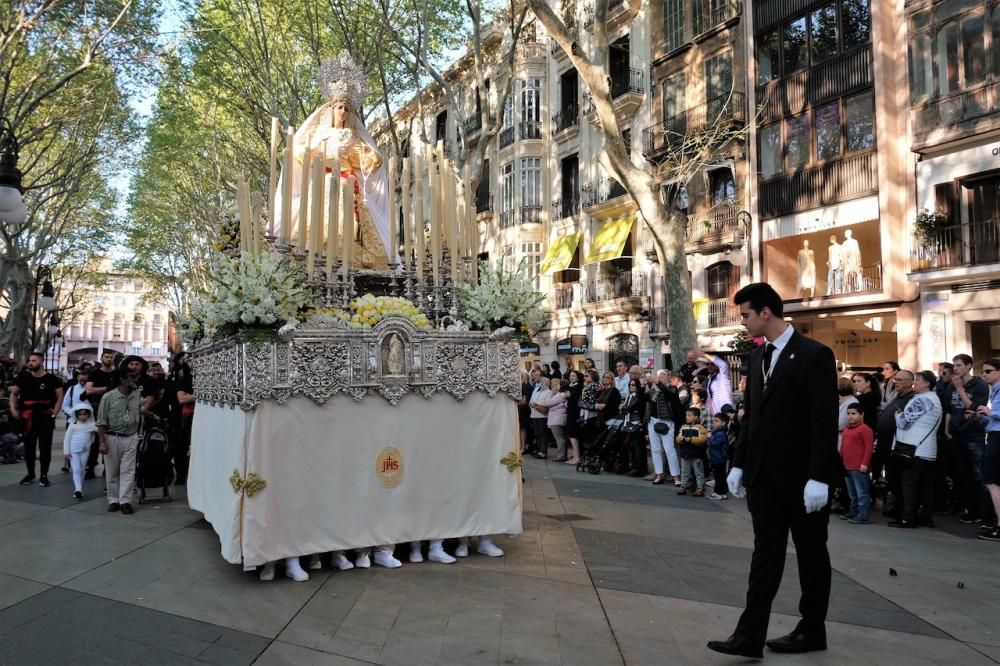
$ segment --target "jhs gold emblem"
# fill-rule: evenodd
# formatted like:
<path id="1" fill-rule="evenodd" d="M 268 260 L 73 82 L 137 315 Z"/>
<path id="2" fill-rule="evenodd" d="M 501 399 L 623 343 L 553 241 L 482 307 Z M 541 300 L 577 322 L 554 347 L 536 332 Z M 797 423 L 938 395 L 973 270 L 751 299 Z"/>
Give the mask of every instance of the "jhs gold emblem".
<path id="1" fill-rule="evenodd" d="M 400 484 L 403 478 L 404 466 L 402 454 L 400 450 L 393 446 L 386 446 L 379 451 L 376 458 L 376 475 L 381 485 L 386 488 L 395 488 Z"/>

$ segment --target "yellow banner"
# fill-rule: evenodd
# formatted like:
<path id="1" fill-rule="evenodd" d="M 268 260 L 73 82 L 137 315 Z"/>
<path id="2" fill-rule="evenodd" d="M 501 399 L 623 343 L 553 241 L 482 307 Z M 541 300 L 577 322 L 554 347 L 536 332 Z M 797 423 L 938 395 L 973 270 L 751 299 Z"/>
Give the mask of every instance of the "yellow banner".
<path id="1" fill-rule="evenodd" d="M 620 256 L 635 219 L 635 214 L 631 214 L 625 217 L 605 223 L 598 231 L 592 240 L 585 264 L 589 264 L 614 259 Z"/>
<path id="2" fill-rule="evenodd" d="M 571 263 L 583 232 L 577 232 L 556 239 L 550 244 L 541 264 L 540 271 L 543 275 L 552 272 L 565 270 Z"/>

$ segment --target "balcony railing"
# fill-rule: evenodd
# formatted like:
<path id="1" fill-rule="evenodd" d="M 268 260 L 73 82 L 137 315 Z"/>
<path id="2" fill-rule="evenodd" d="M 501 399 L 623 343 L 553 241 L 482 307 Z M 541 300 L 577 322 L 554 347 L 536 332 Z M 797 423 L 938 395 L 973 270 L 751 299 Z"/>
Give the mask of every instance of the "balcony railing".
<path id="1" fill-rule="evenodd" d="M 506 211 L 501 211 L 499 214 L 499 227 L 502 229 L 514 227 L 515 221 L 515 211 L 511 210 Z"/>
<path id="2" fill-rule="evenodd" d="M 521 122 L 519 125 L 519 135 L 521 140 L 534 139 L 541 139 L 541 122 Z"/>
<path id="3" fill-rule="evenodd" d="M 648 281 L 645 273 L 635 271 L 612 276 L 603 276 L 589 280 L 585 283 L 584 298 L 584 303 L 592 303 L 617 299 L 648 296 Z"/>
<path id="4" fill-rule="evenodd" d="M 922 144 L 939 132 L 947 135 L 956 134 L 960 135 L 968 133 L 969 127 L 964 128 L 962 124 L 980 119 L 1000 111 L 1000 85 L 989 85 L 931 102 L 912 111 L 912 123 L 915 143 Z M 1000 117 L 989 120 L 990 129 L 1000 126 Z M 977 124 L 975 129 L 977 133 L 986 129 Z"/>
<path id="5" fill-rule="evenodd" d="M 499 136 L 499 145 L 500 149 L 506 148 L 514 143 L 514 136 L 515 128 L 512 126 L 503 130 L 502 130 Z"/>
<path id="6" fill-rule="evenodd" d="M 613 199 L 628 194 L 627 190 L 614 178 L 603 178 L 598 181 L 586 184 L 582 187 L 583 199 L 583 207 L 587 208 L 605 203 Z"/>
<path id="7" fill-rule="evenodd" d="M 669 318 L 667 309 L 663 307 L 650 308 L 648 327 L 650 337 L 656 338 L 669 337 Z"/>
<path id="8" fill-rule="evenodd" d="M 762 218 L 774 217 L 797 211 L 806 210 L 849 200 L 876 193 L 878 186 L 876 153 L 872 152 L 849 157 L 812 168 L 781 176 L 762 182 L 759 189 L 760 214 Z"/>
<path id="9" fill-rule="evenodd" d="M 738 219 L 742 211 L 736 204 L 728 203 L 722 203 L 714 206 L 704 218 L 689 221 L 686 240 L 690 243 L 698 243 L 702 244 L 725 241 L 736 244 L 744 242 L 745 229 Z"/>
<path id="10" fill-rule="evenodd" d="M 644 93 L 644 74 L 641 69 L 629 68 L 627 74 L 623 73 L 616 77 L 612 77 L 610 90 L 612 99 L 616 99 L 628 93 Z"/>
<path id="11" fill-rule="evenodd" d="M 548 53 L 545 44 L 542 42 L 524 42 L 520 48 L 519 55 L 526 60 L 544 60 Z"/>
<path id="12" fill-rule="evenodd" d="M 477 193 L 475 202 L 476 208 L 476 213 L 478 214 L 494 210 L 492 193 L 486 192 L 481 193 Z"/>
<path id="13" fill-rule="evenodd" d="M 928 240 L 915 246 L 911 256 L 911 271 L 915 272 L 991 264 L 1000 262 L 1000 219 L 987 220 L 955 225 L 939 230 Z"/>
<path id="14" fill-rule="evenodd" d="M 564 109 L 552 116 L 552 134 L 555 136 L 564 131 L 572 127 L 579 125 L 579 109 L 575 105 Z"/>
<path id="15" fill-rule="evenodd" d="M 529 205 L 525 206 L 521 206 L 519 210 L 519 223 L 523 225 L 524 224 L 541 223 L 542 219 L 542 206 L 538 205 Z"/>
<path id="16" fill-rule="evenodd" d="M 552 201 L 551 210 L 552 220 L 559 220 L 574 216 L 580 213 L 580 207 L 581 201 L 577 196 L 571 199 L 557 199 Z"/>
<path id="17" fill-rule="evenodd" d="M 697 324 L 698 328 L 711 328 L 740 325 L 742 322 L 739 307 L 734 304 L 730 298 L 720 298 L 704 302 L 698 310 Z"/>
<path id="18" fill-rule="evenodd" d="M 705 103 L 691 107 L 661 122 L 644 129 L 642 135 L 644 155 L 649 157 L 667 149 L 676 149 L 684 143 L 685 139 L 706 128 L 722 122 L 744 123 L 746 118 L 745 95 L 741 92 L 734 92 L 714 97 Z"/>
<path id="19" fill-rule="evenodd" d="M 574 295 L 574 289 L 572 285 L 555 285 L 553 291 L 553 307 L 558 310 L 561 309 L 569 309 L 573 307 Z"/>

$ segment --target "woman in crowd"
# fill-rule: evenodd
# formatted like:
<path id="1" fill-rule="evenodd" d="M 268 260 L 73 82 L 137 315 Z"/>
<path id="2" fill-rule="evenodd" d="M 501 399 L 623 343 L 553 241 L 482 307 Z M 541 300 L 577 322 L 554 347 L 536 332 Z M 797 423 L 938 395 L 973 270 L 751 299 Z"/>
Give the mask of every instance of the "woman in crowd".
<path id="1" fill-rule="evenodd" d="M 596 400 L 595 406 L 599 413 L 603 425 L 607 425 L 608 422 L 619 419 L 619 409 L 621 402 L 621 395 L 618 391 L 614 382 L 615 378 L 613 373 L 607 370 L 602 377 L 602 389 Z"/>
<path id="2" fill-rule="evenodd" d="M 892 453 L 902 465 L 902 478 L 903 506 L 900 519 L 889 523 L 889 527 L 906 528 L 915 528 L 919 525 L 933 527 L 932 514 L 934 506 L 933 493 L 933 468 L 937 455 L 937 430 L 943 416 L 943 408 L 935 391 L 936 377 L 933 372 L 926 370 L 915 373 L 913 383 L 915 396 L 895 416 L 897 431 Z"/>
<path id="3" fill-rule="evenodd" d="M 568 397 L 566 405 L 566 418 L 565 433 L 571 448 L 571 454 L 566 464 L 576 465 L 579 461 L 580 446 L 579 442 L 580 434 L 580 402 L 584 386 L 581 374 L 574 369 L 568 372 Z"/>
<path id="4" fill-rule="evenodd" d="M 552 379 L 552 372 L 549 363 L 542 363 L 541 368 L 542 376 L 548 379 Z"/>
<path id="5" fill-rule="evenodd" d="M 566 462 L 566 443 L 565 429 L 567 414 L 567 402 L 569 395 L 568 387 L 569 381 L 553 378 L 550 382 L 550 398 L 539 403 L 548 408 L 547 419 L 547 424 L 557 445 L 555 462 Z"/>
<path id="6" fill-rule="evenodd" d="M 584 386 L 580 400 L 580 439 L 586 447 L 593 443 L 600 430 L 600 418 L 599 413 L 595 405 L 603 388 L 601 384 L 599 373 L 594 369 L 584 372 Z"/>
<path id="7" fill-rule="evenodd" d="M 176 473 L 175 484 L 185 484 L 188 468 L 195 401 L 191 364 L 192 358 L 188 352 L 179 352 L 174 357 L 167 383 L 164 399 L 170 403 L 170 422 L 173 433 L 172 452 Z"/>
<path id="8" fill-rule="evenodd" d="M 863 422 L 875 432 L 879 413 L 882 395 L 878 382 L 870 373 L 854 373 L 851 380 L 857 402 L 861 405 L 864 413 Z"/>
<path id="9" fill-rule="evenodd" d="M 542 387 L 529 403 L 529 407 L 541 413 L 548 414 L 548 409 L 545 405 L 548 400 L 552 397 L 552 392 L 548 383 L 543 380 L 541 383 Z M 533 455 L 536 459 L 546 459 L 549 445 L 549 441 L 544 441 L 540 442 L 536 441 L 535 446 L 536 449 Z M 542 432 L 536 430 L 536 440 L 542 436 Z"/>
<path id="10" fill-rule="evenodd" d="M 630 378 L 628 386 L 628 394 L 622 402 L 619 409 L 622 420 L 628 448 L 630 461 L 629 466 L 629 475 L 635 477 L 645 476 L 647 472 L 647 460 L 644 433 L 642 425 L 645 393 L 642 389 L 640 380 Z"/>
<path id="11" fill-rule="evenodd" d="M 521 385 L 522 395 L 521 399 L 517 401 L 520 436 L 520 450 L 522 455 L 526 453 L 528 449 L 528 434 L 531 428 L 529 403 L 534 387 L 529 381 L 529 374 L 525 371 L 521 371 Z"/>

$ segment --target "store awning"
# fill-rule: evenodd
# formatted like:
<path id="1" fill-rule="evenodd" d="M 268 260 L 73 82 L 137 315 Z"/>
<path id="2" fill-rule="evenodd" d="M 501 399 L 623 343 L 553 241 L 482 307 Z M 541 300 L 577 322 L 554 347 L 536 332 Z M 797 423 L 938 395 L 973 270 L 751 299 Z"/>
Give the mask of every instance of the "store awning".
<path id="1" fill-rule="evenodd" d="M 560 237 L 555 240 L 550 244 L 539 269 L 542 274 L 564 270 L 569 267 L 578 246 L 582 233 L 582 231 Z"/>
<path id="2" fill-rule="evenodd" d="M 635 214 L 631 214 L 624 217 L 604 223 L 593 238 L 585 263 L 590 264 L 617 258 L 621 255 L 635 219 Z"/>

